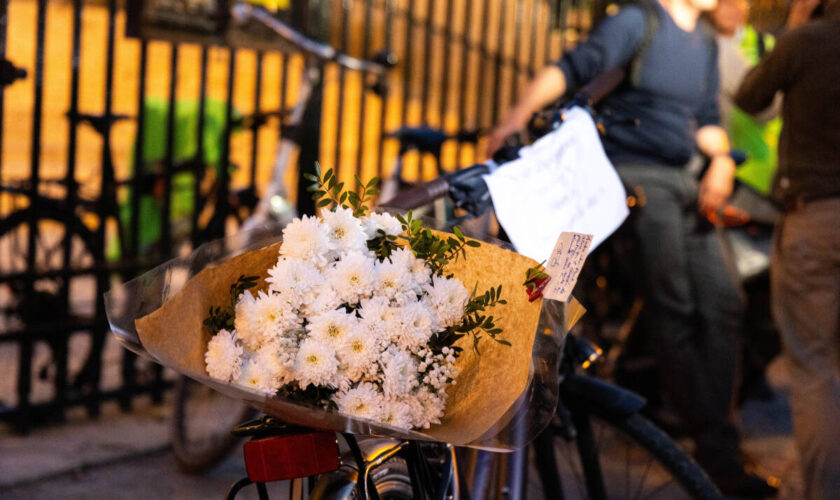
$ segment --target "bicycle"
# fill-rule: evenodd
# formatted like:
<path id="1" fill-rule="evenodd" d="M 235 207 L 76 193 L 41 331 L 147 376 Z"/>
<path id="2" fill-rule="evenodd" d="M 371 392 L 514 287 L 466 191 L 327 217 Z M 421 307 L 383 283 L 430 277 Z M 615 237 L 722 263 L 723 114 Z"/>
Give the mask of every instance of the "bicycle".
<path id="1" fill-rule="evenodd" d="M 385 92 L 384 71 L 397 64 L 390 53 L 381 52 L 370 61 L 359 59 L 337 52 L 330 46 L 308 38 L 264 10 L 238 3 L 233 10 L 233 21 L 243 26 L 252 21 L 268 27 L 281 38 L 288 48 L 299 50 L 307 58 L 298 89 L 298 100 L 294 107 L 282 112 L 281 133 L 269 182 L 260 197 L 251 192 L 252 210 L 248 216 L 240 221 L 240 230 L 252 233 L 253 239 L 261 236 L 257 228 L 287 224 L 296 216 L 296 210 L 289 201 L 285 185 L 285 174 L 305 139 L 301 125 L 312 107 L 312 95 L 321 78 L 324 64 L 331 62 L 348 69 L 375 75 L 376 79 L 369 87 L 381 96 Z M 223 460 L 242 439 L 229 432 L 232 425 L 251 419 L 257 414 L 256 410 L 182 376 L 176 384 L 173 411 L 170 427 L 170 436 L 177 465 L 183 472 L 199 474 Z M 224 408 L 223 412 L 215 412 L 207 408 Z M 207 415 L 224 415 L 217 420 Z"/>

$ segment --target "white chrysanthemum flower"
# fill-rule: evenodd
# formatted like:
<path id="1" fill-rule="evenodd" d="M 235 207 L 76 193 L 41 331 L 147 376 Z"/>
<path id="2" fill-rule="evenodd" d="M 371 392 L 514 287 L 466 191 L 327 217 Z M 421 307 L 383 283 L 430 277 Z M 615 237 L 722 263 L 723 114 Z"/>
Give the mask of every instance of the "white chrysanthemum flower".
<path id="1" fill-rule="evenodd" d="M 436 277 L 433 283 L 425 287 L 429 304 L 433 307 L 438 320 L 437 322 L 439 327 L 444 328 L 458 324 L 462 321 L 465 307 L 469 299 L 469 292 L 459 280 L 440 277 Z"/>
<path id="2" fill-rule="evenodd" d="M 386 399 L 383 406 L 381 422 L 391 426 L 405 429 L 409 429 L 413 427 L 412 409 L 410 404 L 402 400 Z"/>
<path id="3" fill-rule="evenodd" d="M 376 277 L 373 259 L 366 255 L 358 252 L 352 252 L 347 254 L 336 263 L 334 268 L 327 270 L 325 274 L 328 283 L 336 293 L 342 303 L 354 304 L 362 298 L 369 297 L 372 293 Z"/>
<path id="4" fill-rule="evenodd" d="M 262 346 L 254 355 L 251 359 L 258 364 L 271 374 L 275 382 L 276 388 L 293 381 L 295 377 L 294 368 L 295 356 L 297 352 L 297 344 L 296 340 L 283 338 L 276 341 L 270 342 Z"/>
<path id="5" fill-rule="evenodd" d="M 425 302 L 414 301 L 406 304 L 401 308 L 403 328 L 401 330 L 401 336 L 394 341 L 403 349 L 414 350 L 426 345 L 433 333 L 435 333 L 435 313 L 428 306 Z"/>
<path id="6" fill-rule="evenodd" d="M 422 387 L 409 398 L 402 399 L 410 406 L 414 428 L 429 428 L 431 424 L 436 424 L 440 423 L 440 418 L 444 416 L 445 402 L 445 395 L 441 396 L 432 392 L 426 387 Z"/>
<path id="7" fill-rule="evenodd" d="M 369 299 L 362 299 L 360 303 L 361 307 L 357 311 L 360 317 L 360 329 L 369 333 L 379 339 L 385 339 L 390 337 L 390 333 L 388 329 L 387 321 L 391 318 L 395 316 L 391 311 L 389 301 L 386 297 L 375 296 Z"/>
<path id="8" fill-rule="evenodd" d="M 361 220 L 355 217 L 351 209 L 338 207 L 333 211 L 327 211 L 322 213 L 323 223 L 327 228 L 327 232 L 331 242 L 335 250 L 340 253 L 353 252 L 363 252 L 367 250 L 366 240 L 367 236 L 363 228 Z"/>
<path id="9" fill-rule="evenodd" d="M 256 297 L 246 290 L 240 296 L 235 309 L 235 317 L 234 324 L 240 339 L 250 350 L 257 350 L 263 344 L 277 338 L 282 335 L 284 331 L 295 328 L 300 324 L 301 320 L 294 311 L 289 303 L 279 294 L 259 292 Z"/>
<path id="10" fill-rule="evenodd" d="M 331 399 L 338 407 L 340 412 L 356 417 L 368 419 L 376 421 L 380 421 L 382 416 L 383 398 L 381 393 L 374 384 L 363 382 L 355 387 L 336 393 Z"/>
<path id="11" fill-rule="evenodd" d="M 354 314 L 349 314 L 343 309 L 329 311 L 310 317 L 306 328 L 311 338 L 324 342 L 330 345 L 335 349 L 343 345 L 347 337 L 356 329 L 358 321 Z"/>
<path id="12" fill-rule="evenodd" d="M 267 395 L 271 395 L 275 393 L 280 386 L 275 375 L 270 366 L 264 365 L 258 357 L 251 357 L 244 361 L 241 374 L 236 381 L 237 384 Z"/>
<path id="13" fill-rule="evenodd" d="M 416 291 L 413 290 L 412 283 L 412 277 L 409 267 L 397 258 L 392 261 L 387 260 L 376 263 L 376 275 L 377 279 L 374 291 L 376 295 L 384 296 L 390 299 L 393 299 L 400 303 L 404 302 L 409 299 L 413 294 L 416 298 Z"/>
<path id="14" fill-rule="evenodd" d="M 243 348 L 237 342 L 236 333 L 222 329 L 209 342 L 205 355 L 206 369 L 208 374 L 213 378 L 227 382 L 238 378 L 241 372 Z"/>
<path id="15" fill-rule="evenodd" d="M 322 224 L 318 218 L 305 215 L 301 218 L 296 218 L 283 229 L 283 242 L 280 249 L 280 255 L 308 261 L 320 267 L 326 265 L 328 257 L 334 246 L 328 234 L 327 228 Z"/>
<path id="16" fill-rule="evenodd" d="M 376 361 L 381 353 L 381 349 L 378 340 L 376 336 L 370 332 L 357 328 L 345 337 L 343 343 L 338 350 L 338 357 L 341 364 L 344 368 L 347 377 L 354 381 L 358 381 L 360 378 L 374 374 L 376 370 Z"/>
<path id="17" fill-rule="evenodd" d="M 335 291 L 329 283 L 324 283 L 313 289 L 313 298 L 310 300 L 301 304 L 300 308 L 301 312 L 305 317 L 310 318 L 323 313 L 336 310 L 343 302 L 341 298 Z"/>
<path id="18" fill-rule="evenodd" d="M 388 397 L 396 398 L 405 396 L 419 385 L 418 374 L 418 364 L 416 360 L 409 352 L 392 346 L 380 355 L 380 365 L 382 368 L 383 376 L 382 383 L 383 393 Z"/>
<path id="19" fill-rule="evenodd" d="M 387 213 L 377 213 L 375 212 L 361 220 L 368 239 L 372 239 L 378 236 L 378 232 L 381 228 L 386 234 L 395 236 L 402 233 L 402 226 L 397 218 Z"/>
<path id="20" fill-rule="evenodd" d="M 421 288 L 425 286 L 430 282 L 431 276 L 431 270 L 424 260 L 415 258 L 410 265 L 410 272 L 415 283 Z"/>
<path id="21" fill-rule="evenodd" d="M 294 367 L 299 384 L 302 388 L 306 388 L 309 384 L 334 387 L 338 366 L 338 362 L 335 351 L 329 344 L 313 339 L 306 339 L 300 345 L 295 361 Z"/>
<path id="22" fill-rule="evenodd" d="M 321 273 L 311 262 L 293 258 L 280 257 L 274 267 L 268 270 L 269 277 L 265 280 L 269 285 L 269 291 L 277 292 L 296 308 L 305 303 L 312 300 L 318 287 L 325 281 Z"/>

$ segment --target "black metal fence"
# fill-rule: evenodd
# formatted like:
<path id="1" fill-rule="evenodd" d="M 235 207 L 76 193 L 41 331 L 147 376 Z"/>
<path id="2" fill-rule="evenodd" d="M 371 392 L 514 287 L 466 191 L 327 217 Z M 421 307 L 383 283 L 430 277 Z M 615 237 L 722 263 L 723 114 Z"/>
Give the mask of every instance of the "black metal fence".
<path id="1" fill-rule="evenodd" d="M 68 407 L 82 407 L 95 416 L 103 402 L 112 400 L 129 410 L 135 397 L 146 394 L 159 402 L 169 382 L 163 371 L 121 350 L 109 339 L 102 296 L 109 287 L 203 241 L 235 229 L 235 222 L 251 208 L 274 165 L 283 112 L 296 102 L 303 61 L 300 55 L 125 38 L 125 13 L 117 1 L 6 0 L 0 8 L 0 57 L 3 61 L 0 94 L 0 388 L 0 419 L 25 429 L 43 420 L 62 420 Z M 384 97 L 369 91 L 360 76 L 328 65 L 316 95 L 322 111 L 311 118 L 299 157 L 302 168 L 311 168 L 314 158 L 346 178 L 388 174 L 400 152 L 400 144 L 386 134 L 403 126 L 427 125 L 449 132 L 489 129 L 538 67 L 555 58 L 589 26 L 593 4 L 584 1 L 508 0 L 348 0 L 327 2 L 293 2 L 310 21 L 307 32 L 353 55 L 366 57 L 389 48 L 399 58 Z M 481 144 L 454 140 L 443 143 L 438 162 L 415 152 L 404 157 L 407 176 L 427 178 L 481 159 Z M 299 168 L 288 168 L 287 185 L 296 189 Z"/>

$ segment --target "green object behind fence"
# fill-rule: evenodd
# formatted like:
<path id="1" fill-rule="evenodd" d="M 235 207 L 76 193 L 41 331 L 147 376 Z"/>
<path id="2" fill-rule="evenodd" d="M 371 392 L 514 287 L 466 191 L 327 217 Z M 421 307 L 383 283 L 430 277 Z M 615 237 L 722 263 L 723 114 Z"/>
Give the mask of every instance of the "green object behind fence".
<path id="1" fill-rule="evenodd" d="M 150 174 L 160 174 L 166 158 L 167 147 L 169 102 L 165 99 L 149 96 L 144 102 L 144 115 L 142 161 L 144 172 Z M 177 100 L 175 107 L 175 129 L 173 139 L 173 161 L 175 165 L 183 164 L 195 158 L 198 153 L 198 138 L 199 104 L 197 100 Z M 203 131 L 202 160 L 205 167 L 214 167 L 217 180 L 220 176 L 224 146 L 226 109 L 227 105 L 225 101 L 206 99 Z M 191 215 L 197 209 L 195 197 L 195 173 L 191 169 L 172 174 L 170 223 L 173 227 L 173 237 L 183 237 L 190 228 Z M 139 201 L 139 247 L 141 255 L 149 250 L 160 241 L 162 225 L 162 198 L 153 191 L 141 193 Z M 120 200 L 120 220 L 129 245 L 131 236 L 126 229 L 130 227 L 132 192 L 130 188 Z M 118 259 L 120 255 L 119 245 L 110 245 L 108 255 L 110 259 Z M 234 125 L 241 120 L 241 115 L 234 111 L 233 116 Z"/>
<path id="2" fill-rule="evenodd" d="M 765 123 L 759 122 L 739 109 L 733 108 L 729 125 L 729 130 L 733 147 L 747 153 L 747 161 L 739 167 L 736 175 L 739 180 L 764 195 L 769 195 L 777 165 L 778 140 L 782 125 L 781 119 L 777 117 Z M 750 26 L 746 26 L 740 46 L 742 53 L 750 65 L 756 65 L 760 59 L 759 48 L 759 37 L 763 37 L 764 51 L 771 51 L 775 42 L 772 35 L 759 33 Z"/>

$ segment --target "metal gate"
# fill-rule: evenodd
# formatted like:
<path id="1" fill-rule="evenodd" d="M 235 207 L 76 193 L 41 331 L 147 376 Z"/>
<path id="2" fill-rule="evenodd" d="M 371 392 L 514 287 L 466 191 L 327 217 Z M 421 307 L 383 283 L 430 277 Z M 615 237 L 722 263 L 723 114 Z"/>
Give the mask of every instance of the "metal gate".
<path id="1" fill-rule="evenodd" d="M 104 401 L 115 400 L 127 411 L 136 395 L 147 394 L 159 402 L 171 378 L 161 369 L 119 349 L 109 338 L 102 296 L 112 283 L 126 280 L 172 256 L 234 229 L 236 221 L 252 207 L 272 168 L 284 110 L 295 104 L 303 62 L 301 55 L 126 38 L 126 13 L 117 0 L 3 0 L 0 12 L 0 118 L 0 419 L 24 430 L 40 422 L 62 420 L 69 407 L 83 407 L 94 417 Z M 301 168 L 311 168 L 314 158 L 344 179 L 389 174 L 401 147 L 387 133 L 407 125 L 427 125 L 450 133 L 488 130 L 532 74 L 586 30 L 591 21 L 592 3 L 537 0 L 345 0 L 292 3 L 318 20 L 307 32 L 352 55 L 367 57 L 386 48 L 399 58 L 384 97 L 369 91 L 360 75 L 329 66 L 319 92 L 321 111 L 309 125 L 316 132 L 302 144 Z M 407 175 L 421 179 L 480 160 L 480 142 L 449 140 L 442 144 L 438 159 L 411 152 L 404 157 Z M 289 168 L 286 184 L 301 208 L 309 208 L 297 190 L 298 168 Z"/>

